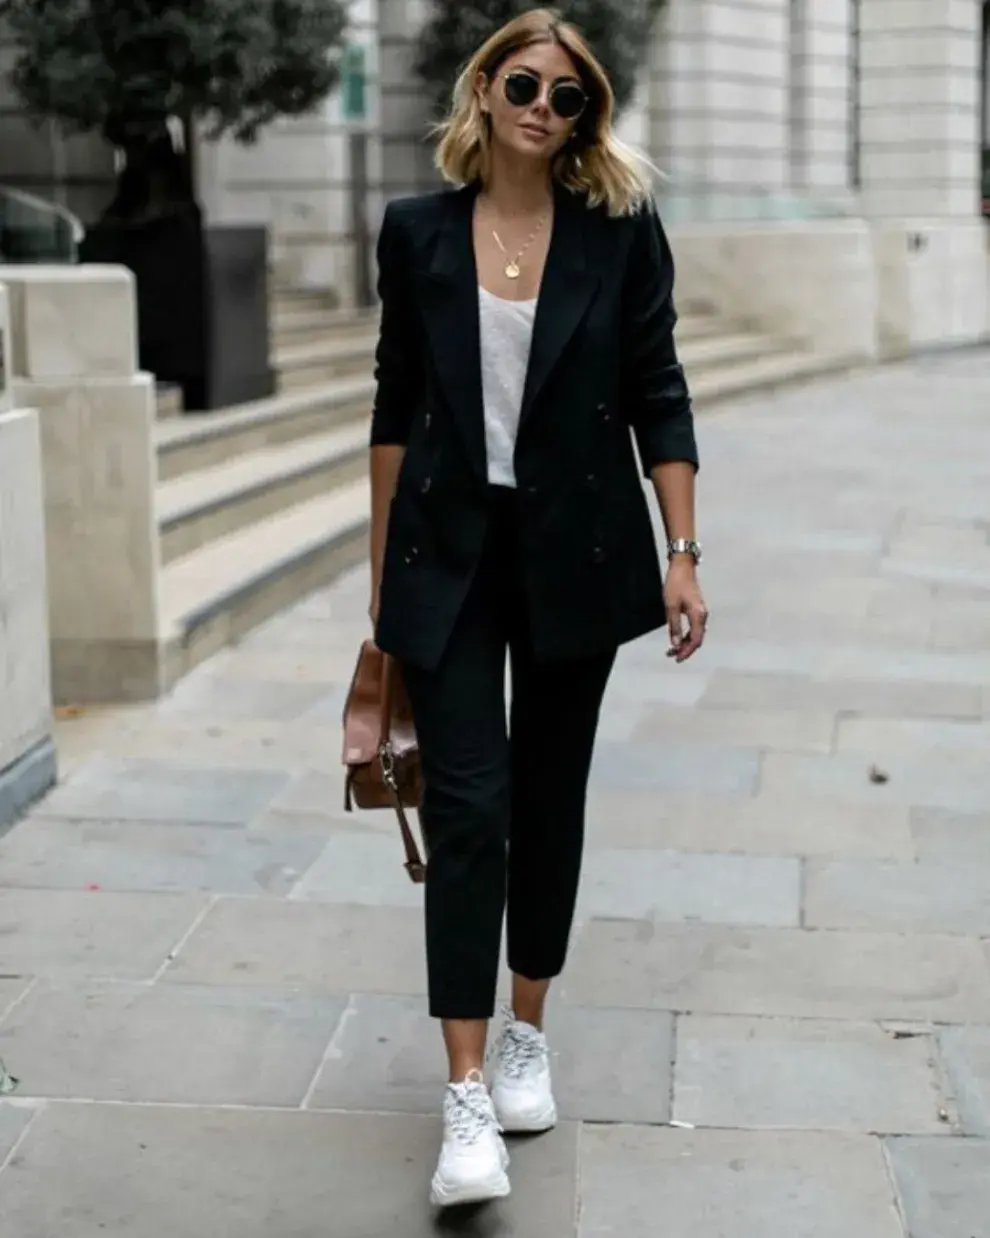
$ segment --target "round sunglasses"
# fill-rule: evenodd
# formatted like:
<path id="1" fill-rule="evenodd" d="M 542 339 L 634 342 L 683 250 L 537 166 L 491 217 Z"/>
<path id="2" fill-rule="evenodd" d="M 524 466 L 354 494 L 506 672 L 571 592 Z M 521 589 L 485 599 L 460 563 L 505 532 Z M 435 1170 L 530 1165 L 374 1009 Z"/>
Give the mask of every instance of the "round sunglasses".
<path id="1" fill-rule="evenodd" d="M 565 79 L 554 83 L 549 91 L 549 104 L 554 113 L 562 120 L 575 120 L 582 114 L 588 104 L 588 95 L 577 82 Z M 541 88 L 541 79 L 528 71 L 516 70 L 506 74 L 503 80 L 504 95 L 508 103 L 515 107 L 527 107 L 534 103 L 539 96 Z"/>

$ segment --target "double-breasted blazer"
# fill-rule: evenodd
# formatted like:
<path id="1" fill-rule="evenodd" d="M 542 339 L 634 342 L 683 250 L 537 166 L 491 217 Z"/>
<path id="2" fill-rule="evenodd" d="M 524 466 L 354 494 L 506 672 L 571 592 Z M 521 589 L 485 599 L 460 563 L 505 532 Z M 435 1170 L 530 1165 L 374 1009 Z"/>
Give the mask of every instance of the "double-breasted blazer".
<path id="1" fill-rule="evenodd" d="M 674 348 L 673 259 L 658 217 L 650 207 L 633 216 L 615 218 L 558 186 L 551 240 L 540 290 L 514 460 L 520 507 L 522 565 L 535 655 L 542 660 L 580 657 L 617 646 L 665 624 L 662 575 L 642 476 L 664 461 L 698 462 L 689 392 Z M 429 671 L 439 664 L 485 547 L 490 512 L 483 407 L 477 275 L 472 224 L 476 185 L 389 203 L 378 243 L 381 320 L 371 444 L 397 444 L 406 448 L 389 516 L 376 638 L 380 648 Z"/>

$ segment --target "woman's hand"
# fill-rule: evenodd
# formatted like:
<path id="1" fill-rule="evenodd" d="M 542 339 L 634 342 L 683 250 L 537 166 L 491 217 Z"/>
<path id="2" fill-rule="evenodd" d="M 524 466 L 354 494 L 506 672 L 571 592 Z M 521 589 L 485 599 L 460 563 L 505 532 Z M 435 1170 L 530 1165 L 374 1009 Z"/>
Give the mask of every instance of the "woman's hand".
<path id="1" fill-rule="evenodd" d="M 694 655 L 703 644 L 708 620 L 708 613 L 697 577 L 696 565 L 688 556 L 675 556 L 670 565 L 665 584 L 665 602 L 671 641 L 667 656 L 682 664 Z"/>

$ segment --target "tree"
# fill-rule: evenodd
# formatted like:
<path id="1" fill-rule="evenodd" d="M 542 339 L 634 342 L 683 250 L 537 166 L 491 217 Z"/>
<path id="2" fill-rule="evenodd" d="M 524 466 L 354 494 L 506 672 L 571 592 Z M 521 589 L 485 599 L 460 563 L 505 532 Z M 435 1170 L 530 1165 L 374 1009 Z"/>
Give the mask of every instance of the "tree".
<path id="1" fill-rule="evenodd" d="M 417 71 L 429 87 L 436 110 L 441 113 L 448 108 L 453 86 L 460 71 L 483 42 L 509 20 L 534 7 L 533 0 L 433 0 L 433 13 L 421 33 L 416 64 Z M 663 8 L 664 0 L 561 0 L 554 8 L 562 17 L 579 27 L 610 75 L 620 110 L 631 100 L 636 84 L 636 72 L 648 48 L 651 29 L 657 13 Z"/>
<path id="2" fill-rule="evenodd" d="M 119 0 L 0 0 L 0 19 L 6 20 L 16 51 L 10 80 L 29 114 L 38 120 L 53 119 L 68 132 L 98 132 L 125 156 L 116 199 L 107 214 L 112 218 L 152 217 L 192 201 L 192 186 L 181 144 L 173 140 L 177 124 L 190 134 L 194 122 L 204 122 L 211 138 L 228 132 L 241 142 L 253 142 L 262 128 L 280 115 L 298 115 L 312 110 L 335 86 L 338 76 L 337 57 L 347 22 L 347 0 Z"/>

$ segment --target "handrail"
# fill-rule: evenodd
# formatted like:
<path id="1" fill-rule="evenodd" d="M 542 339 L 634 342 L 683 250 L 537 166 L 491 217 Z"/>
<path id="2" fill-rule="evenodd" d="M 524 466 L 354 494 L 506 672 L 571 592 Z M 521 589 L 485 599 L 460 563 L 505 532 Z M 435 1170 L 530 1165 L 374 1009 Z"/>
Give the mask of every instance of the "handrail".
<path id="1" fill-rule="evenodd" d="M 78 248 L 85 235 L 85 228 L 80 219 L 63 206 L 10 186 L 0 185 L 0 261 L 11 263 L 29 263 L 46 262 L 75 264 L 78 260 Z"/>

